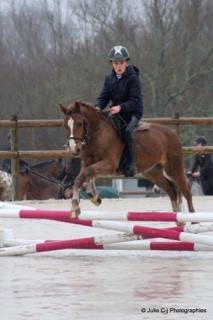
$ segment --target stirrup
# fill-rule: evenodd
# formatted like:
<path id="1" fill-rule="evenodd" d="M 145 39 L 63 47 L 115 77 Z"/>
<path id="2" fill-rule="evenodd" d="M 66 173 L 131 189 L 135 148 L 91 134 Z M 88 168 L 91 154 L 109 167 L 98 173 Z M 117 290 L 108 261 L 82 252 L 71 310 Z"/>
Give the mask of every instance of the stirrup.
<path id="1" fill-rule="evenodd" d="M 136 171 L 134 167 L 135 166 L 129 166 L 131 167 L 127 167 L 124 171 L 125 178 L 126 177 L 134 177 L 136 173 Z"/>

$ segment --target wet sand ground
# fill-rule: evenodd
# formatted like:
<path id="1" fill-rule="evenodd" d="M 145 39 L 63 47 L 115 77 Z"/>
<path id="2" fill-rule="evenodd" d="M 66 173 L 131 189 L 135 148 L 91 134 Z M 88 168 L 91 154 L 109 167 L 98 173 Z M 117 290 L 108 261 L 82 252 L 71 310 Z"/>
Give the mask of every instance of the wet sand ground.
<path id="1" fill-rule="evenodd" d="M 100 319 L 132 320 L 137 319 L 213 319 L 213 253 L 209 252 L 115 251 L 64 250 L 62 251 L 38 254 L 21 257 L 5 257 L 0 259 L 0 278 L 1 282 L 0 291 L 1 307 L 0 320 L 56 320 L 85 319 L 89 320 Z M 4 227 L 13 228 L 15 237 L 29 239 L 64 239 L 111 233 L 108 231 L 51 221 L 25 220 L 6 219 L 0 223 L 4 223 Z M 170 210 L 170 205 L 167 198 L 146 198 L 142 199 L 104 200 L 101 208 L 96 208 L 87 200 L 82 201 L 82 209 L 105 210 Z M 57 208 L 68 209 L 70 205 L 69 201 L 22 202 L 22 204 L 42 208 Z M 194 197 L 196 211 L 213 211 L 213 197 Z M 153 223 L 152 225 L 165 226 L 174 224 Z M 193 313 L 189 310 L 195 309 Z M 151 308 L 152 312 L 148 312 Z"/>

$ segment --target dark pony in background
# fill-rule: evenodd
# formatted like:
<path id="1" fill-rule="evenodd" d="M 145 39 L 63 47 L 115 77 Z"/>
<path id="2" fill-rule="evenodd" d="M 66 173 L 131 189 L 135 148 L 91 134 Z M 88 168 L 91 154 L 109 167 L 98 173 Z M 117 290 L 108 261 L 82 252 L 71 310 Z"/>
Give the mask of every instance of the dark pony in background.
<path id="1" fill-rule="evenodd" d="M 35 171 L 40 174 L 50 178 L 60 179 L 60 175 L 61 175 L 64 169 L 64 163 L 63 159 L 50 159 L 52 160 L 47 160 L 41 161 L 37 163 L 30 166 L 30 170 L 33 171 Z"/>
<path id="2" fill-rule="evenodd" d="M 29 200 L 42 200 L 55 199 L 59 199 L 63 197 L 63 187 L 58 180 L 57 180 L 53 178 L 49 178 L 39 174 L 39 175 L 33 171 L 29 171 L 28 176 L 27 174 L 28 180 L 28 182 L 26 192 L 26 199 Z"/>
<path id="3" fill-rule="evenodd" d="M 53 160 L 48 160 L 42 161 L 33 165 L 29 165 L 24 172 L 19 171 L 18 182 L 18 200 L 41 200 L 56 199 L 63 198 L 64 188 L 63 184 L 60 180 L 62 174 L 65 168 L 64 160 L 60 159 L 55 159 Z M 3 201 L 12 199 L 12 177 L 10 173 L 4 171 L 0 171 L 0 200 Z"/>
<path id="4" fill-rule="evenodd" d="M 93 202 L 97 205 L 101 203 L 101 199 L 96 192 L 94 182 L 94 178 L 99 175 L 116 175 L 124 148 L 124 144 L 112 124 L 109 118 L 104 112 L 96 110 L 94 106 L 85 102 L 77 101 L 65 107 L 61 104 L 60 107 L 64 115 L 64 125 L 69 143 L 70 148 L 73 155 L 80 153 L 82 163 L 80 173 L 75 180 L 73 189 L 72 210 L 76 214 L 80 214 L 79 199 L 79 192 L 82 185 L 86 182 L 88 183 L 88 192 Z M 184 167 L 181 143 L 174 130 L 159 124 L 150 123 L 148 128 L 144 131 L 139 125 L 134 132 L 134 140 L 136 148 L 136 156 L 137 172 L 142 174 L 146 178 L 164 190 L 168 195 L 171 201 L 173 211 L 177 212 L 181 210 L 181 194 L 186 198 L 189 212 L 194 212 L 190 187 L 184 172 Z"/>
<path id="5" fill-rule="evenodd" d="M 26 188 L 26 199 L 31 200 L 41 200 L 54 199 L 58 199 L 63 197 L 63 186 L 60 182 L 60 177 L 64 169 L 64 163 L 62 159 L 54 159 L 50 160 L 45 160 L 30 166 L 28 170 L 28 174 L 27 175 L 29 183 L 25 184 Z"/>

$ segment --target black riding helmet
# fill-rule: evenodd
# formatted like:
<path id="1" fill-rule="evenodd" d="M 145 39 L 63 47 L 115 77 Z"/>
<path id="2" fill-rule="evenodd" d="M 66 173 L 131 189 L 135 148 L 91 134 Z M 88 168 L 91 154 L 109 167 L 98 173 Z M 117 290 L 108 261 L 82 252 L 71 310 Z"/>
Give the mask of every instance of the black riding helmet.
<path id="1" fill-rule="evenodd" d="M 198 137 L 196 140 L 196 144 L 200 144 L 204 146 L 207 145 L 207 141 L 205 137 L 201 136 L 202 137 Z"/>
<path id="2" fill-rule="evenodd" d="M 115 46 L 110 50 L 109 55 L 109 60 L 110 62 L 115 61 L 122 61 L 126 60 L 126 61 L 130 59 L 128 50 L 124 46 L 118 45 L 116 46 Z"/>

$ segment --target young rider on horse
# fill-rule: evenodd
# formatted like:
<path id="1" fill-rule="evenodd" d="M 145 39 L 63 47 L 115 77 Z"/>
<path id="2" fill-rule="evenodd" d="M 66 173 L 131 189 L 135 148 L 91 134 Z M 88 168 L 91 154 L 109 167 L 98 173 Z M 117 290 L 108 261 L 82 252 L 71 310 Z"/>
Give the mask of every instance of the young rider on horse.
<path id="1" fill-rule="evenodd" d="M 127 176 L 134 176 L 135 172 L 135 148 L 133 140 L 133 131 L 136 127 L 140 118 L 143 116 L 143 97 L 141 91 L 141 86 L 139 76 L 139 69 L 133 65 L 129 65 L 129 51 L 124 47 L 119 45 L 112 48 L 109 53 L 109 60 L 112 65 L 112 71 L 110 75 L 106 76 L 103 88 L 97 100 L 96 107 L 104 109 L 111 100 L 110 115 L 113 123 L 118 130 L 125 144 L 125 149 L 124 151 L 126 164 L 124 169 L 124 174 Z"/>

